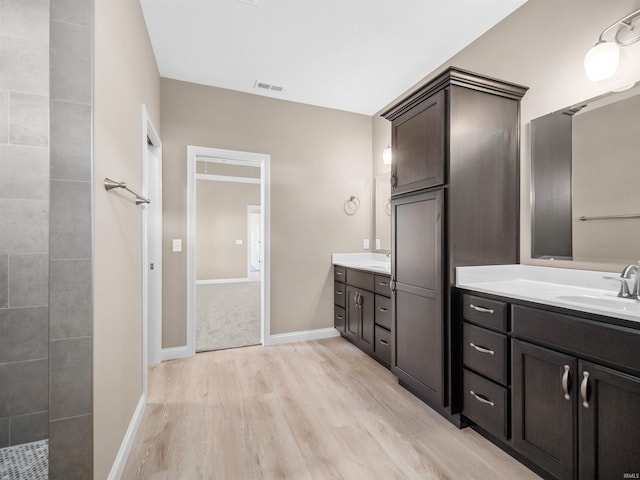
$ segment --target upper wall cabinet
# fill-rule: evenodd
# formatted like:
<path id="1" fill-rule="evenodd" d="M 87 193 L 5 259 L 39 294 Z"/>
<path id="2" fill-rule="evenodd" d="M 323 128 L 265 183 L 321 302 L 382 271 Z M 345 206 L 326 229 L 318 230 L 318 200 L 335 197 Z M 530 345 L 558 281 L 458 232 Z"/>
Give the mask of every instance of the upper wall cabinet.
<path id="1" fill-rule="evenodd" d="M 393 195 L 414 191 L 443 184 L 445 179 L 445 91 L 441 90 L 433 95 L 417 107 L 400 115 L 392 124 L 392 138 L 394 163 L 392 169 L 391 183 Z"/>

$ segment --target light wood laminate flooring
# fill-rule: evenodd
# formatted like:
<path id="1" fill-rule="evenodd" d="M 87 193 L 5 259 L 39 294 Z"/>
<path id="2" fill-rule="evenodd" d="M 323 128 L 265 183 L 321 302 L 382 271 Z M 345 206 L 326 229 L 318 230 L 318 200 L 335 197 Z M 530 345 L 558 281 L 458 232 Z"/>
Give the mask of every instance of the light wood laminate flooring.
<path id="1" fill-rule="evenodd" d="M 222 480 L 295 479 L 393 480 L 398 479 L 538 479 L 536 475 L 469 428 L 460 431 L 399 385 L 394 375 L 340 337 L 265 348 L 261 346 L 202 353 L 193 358 L 162 363 L 151 368 L 149 376 L 149 401 L 122 479 L 218 479 Z"/>

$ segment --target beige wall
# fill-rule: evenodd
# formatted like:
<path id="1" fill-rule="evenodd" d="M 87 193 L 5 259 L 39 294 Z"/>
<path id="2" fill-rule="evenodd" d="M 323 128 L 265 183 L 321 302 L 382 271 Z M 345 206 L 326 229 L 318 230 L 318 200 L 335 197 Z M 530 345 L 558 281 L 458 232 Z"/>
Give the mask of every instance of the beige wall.
<path id="1" fill-rule="evenodd" d="M 161 79 L 161 96 L 163 145 L 164 264 L 163 347 L 186 345 L 186 251 L 177 254 L 170 251 L 171 238 L 186 238 L 186 145 L 192 145 L 269 154 L 271 163 L 271 334 L 329 327 L 333 325 L 331 252 L 362 251 L 362 240 L 369 237 L 371 225 L 372 138 L 371 117 L 166 79 Z M 362 205 L 354 217 L 343 213 L 343 204 L 350 195 L 358 195 Z"/>
<path id="2" fill-rule="evenodd" d="M 93 381 L 94 397 L 94 479 L 107 478 L 142 392 L 141 385 L 141 208 L 135 205 L 129 196 L 105 191 L 102 183 L 105 176 L 125 181 L 138 192 L 141 186 L 141 105 L 146 104 L 154 125 L 159 129 L 159 75 L 138 0 L 97 0 L 95 18 L 95 75 L 94 158 L 94 218 L 95 224 Z"/>
<path id="3" fill-rule="evenodd" d="M 247 278 L 247 251 L 249 247 L 247 229 L 248 215 L 247 206 L 252 205 L 260 205 L 260 184 L 235 183 L 201 180 L 196 180 L 196 280 Z M 243 245 L 236 245 L 235 240 L 243 240 Z"/>
<path id="4" fill-rule="evenodd" d="M 530 87 L 522 102 L 521 119 L 521 263 L 574 268 L 617 270 L 621 265 L 617 263 L 567 262 L 531 259 L 530 221 L 530 120 L 537 117 L 609 91 L 613 87 L 612 83 L 600 85 L 589 81 L 584 72 L 583 63 L 584 55 L 596 42 L 601 31 L 615 21 L 640 7 L 640 0 L 618 0 L 614 2 L 599 0 L 530 0 L 512 14 L 398 98 L 398 100 L 425 83 L 446 67 L 451 65 Z M 374 137 L 389 137 L 390 127 L 388 122 L 376 115 L 374 119 Z M 637 58 L 640 54 L 640 43 L 628 48 L 624 53 Z M 633 77 L 640 80 L 640 62 L 636 62 Z M 386 110 L 386 106 L 377 113 Z"/>

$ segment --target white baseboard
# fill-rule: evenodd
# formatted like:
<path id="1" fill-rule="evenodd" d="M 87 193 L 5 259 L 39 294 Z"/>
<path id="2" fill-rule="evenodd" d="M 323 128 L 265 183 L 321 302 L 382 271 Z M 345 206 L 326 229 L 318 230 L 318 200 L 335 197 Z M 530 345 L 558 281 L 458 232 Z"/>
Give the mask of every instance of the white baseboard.
<path id="1" fill-rule="evenodd" d="M 289 343 L 322 339 L 327 338 L 335 337 L 340 335 L 338 331 L 332 327 L 331 328 L 327 328 L 303 331 L 280 334 L 272 335 L 264 340 L 264 346 L 271 346 Z"/>
<path id="2" fill-rule="evenodd" d="M 195 284 L 198 285 L 225 284 L 236 283 L 246 283 L 255 281 L 259 281 L 259 279 L 253 280 L 247 277 L 248 278 L 236 278 L 218 279 L 200 280 L 196 280 Z"/>
<path id="3" fill-rule="evenodd" d="M 147 401 L 147 396 L 143 393 L 140 398 L 133 415 L 128 428 L 108 477 L 108 480 L 120 480 L 122 475 L 137 432 L 145 410 Z"/>
<path id="4" fill-rule="evenodd" d="M 193 352 L 186 346 L 179 347 L 163 348 L 161 352 L 161 361 L 165 361 L 170 360 L 182 358 L 188 358 L 193 356 Z"/>

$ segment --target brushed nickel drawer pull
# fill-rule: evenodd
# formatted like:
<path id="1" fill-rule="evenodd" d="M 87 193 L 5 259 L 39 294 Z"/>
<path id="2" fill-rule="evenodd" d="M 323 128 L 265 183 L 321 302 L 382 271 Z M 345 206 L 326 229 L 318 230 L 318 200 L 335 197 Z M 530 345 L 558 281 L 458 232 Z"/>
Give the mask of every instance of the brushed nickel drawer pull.
<path id="1" fill-rule="evenodd" d="M 583 373 L 583 380 L 581 383 L 580 393 L 583 401 L 582 404 L 584 408 L 589 408 L 588 397 L 587 399 L 588 391 L 587 393 L 588 385 L 589 374 L 586 370 Z"/>
<path id="2" fill-rule="evenodd" d="M 386 286 L 390 285 L 386 282 L 382 282 L 378 281 L 378 283 L 377 281 L 378 285 L 382 286 Z"/>
<path id="3" fill-rule="evenodd" d="M 341 291 L 336 291 L 335 293 L 338 295 L 342 295 L 345 294 Z"/>
<path id="4" fill-rule="evenodd" d="M 476 394 L 474 391 L 470 390 L 470 394 L 478 401 L 481 403 L 489 405 L 493 407 L 495 404 L 495 403 L 489 400 L 484 398 L 480 395 Z"/>
<path id="5" fill-rule="evenodd" d="M 570 366 L 568 365 L 564 365 L 564 372 L 562 376 L 562 380 L 561 380 L 564 397 L 567 401 L 571 399 L 568 389 L 568 385 L 570 370 Z"/>
<path id="6" fill-rule="evenodd" d="M 482 353 L 486 353 L 492 355 L 493 355 L 496 353 L 492 350 L 488 349 L 484 347 L 475 345 L 472 341 L 468 344 L 477 351 Z"/>
<path id="7" fill-rule="evenodd" d="M 388 311 L 388 309 L 387 308 L 379 307 L 378 306 L 378 310 L 384 313 L 387 313 Z"/>
<path id="8" fill-rule="evenodd" d="M 386 341 L 381 339 L 379 339 L 379 342 L 384 345 L 388 345 L 387 346 L 390 344 Z"/>
<path id="9" fill-rule="evenodd" d="M 343 316 L 341 315 L 337 315 L 337 318 L 341 320 L 342 318 L 343 320 Z"/>
<path id="10" fill-rule="evenodd" d="M 342 276 L 344 273 L 344 272 L 337 271 L 336 273 L 338 276 Z"/>
<path id="11" fill-rule="evenodd" d="M 477 306 L 473 304 L 470 304 L 470 308 L 482 313 L 486 313 L 493 314 L 494 312 L 494 310 L 493 309 Z"/>

